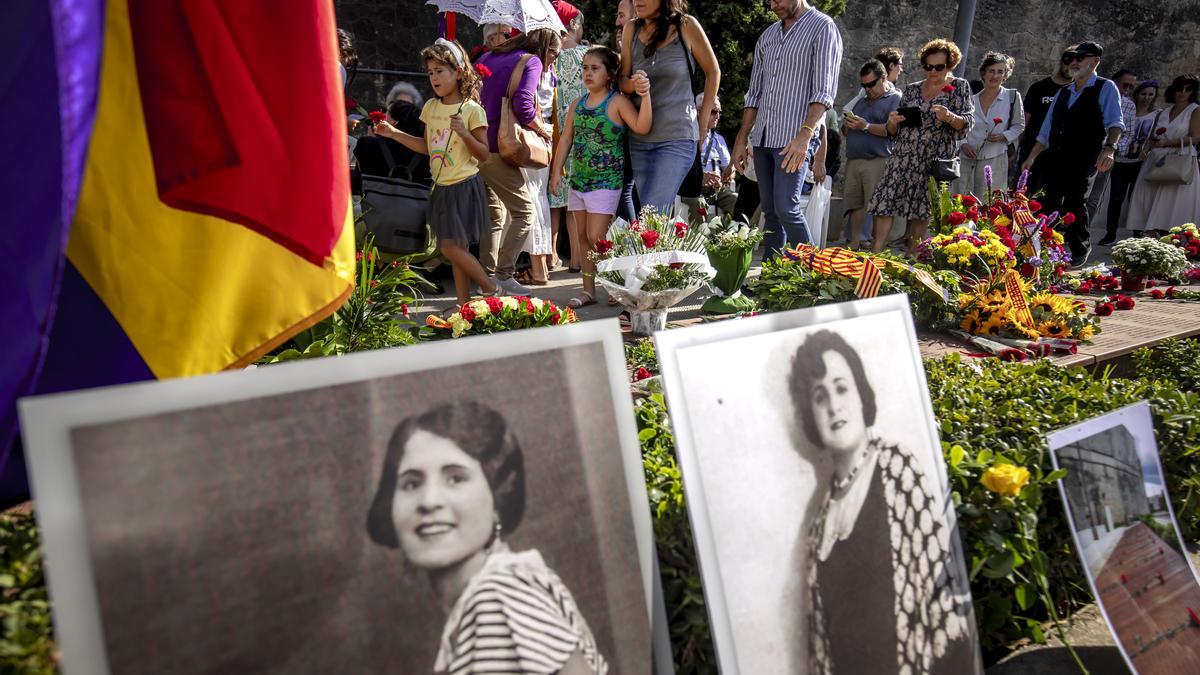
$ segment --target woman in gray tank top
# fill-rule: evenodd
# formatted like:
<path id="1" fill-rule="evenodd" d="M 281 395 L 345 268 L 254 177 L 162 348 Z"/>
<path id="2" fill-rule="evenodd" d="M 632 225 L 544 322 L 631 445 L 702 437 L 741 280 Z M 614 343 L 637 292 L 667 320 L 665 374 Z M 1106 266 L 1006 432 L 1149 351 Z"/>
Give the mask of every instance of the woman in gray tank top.
<path id="1" fill-rule="evenodd" d="M 706 34 L 698 21 L 686 13 L 686 0 L 638 0 L 637 5 L 639 19 L 626 24 L 623 28 L 620 85 L 623 92 L 634 95 L 639 81 L 648 80 L 654 91 L 654 116 L 650 132 L 645 135 L 631 134 L 630 156 L 637 193 L 642 204 L 654 207 L 661 212 L 670 213 L 681 185 L 688 173 L 707 132 L 696 120 L 709 118 L 720 84 L 720 68 Z M 700 111 L 696 109 L 690 70 L 703 71 L 705 85 Z"/>

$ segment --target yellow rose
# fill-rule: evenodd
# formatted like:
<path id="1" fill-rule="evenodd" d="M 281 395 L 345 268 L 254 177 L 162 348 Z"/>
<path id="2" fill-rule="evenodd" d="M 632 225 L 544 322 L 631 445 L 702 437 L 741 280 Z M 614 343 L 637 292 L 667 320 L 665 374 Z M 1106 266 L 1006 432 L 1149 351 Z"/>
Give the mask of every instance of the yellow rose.
<path id="1" fill-rule="evenodd" d="M 1005 496 L 1016 497 L 1030 479 L 1030 473 L 1027 469 L 1008 464 L 1001 464 L 988 468 L 982 477 L 981 481 L 986 488 L 994 492 Z"/>

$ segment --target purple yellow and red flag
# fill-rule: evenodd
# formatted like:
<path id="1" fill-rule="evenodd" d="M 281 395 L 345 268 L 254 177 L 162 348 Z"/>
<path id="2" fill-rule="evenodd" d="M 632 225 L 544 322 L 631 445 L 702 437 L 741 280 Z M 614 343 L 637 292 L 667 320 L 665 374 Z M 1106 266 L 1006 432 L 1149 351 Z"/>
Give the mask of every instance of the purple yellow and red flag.
<path id="1" fill-rule="evenodd" d="M 218 0 L 42 0 L 0 6 L 0 37 L 12 52 L 0 65 L 6 104 L 1 110 L 7 155 L 0 160 L 0 195 L 5 201 L 0 278 L 0 324 L 11 328 L 16 342 L 0 354 L 0 501 L 18 495 L 26 477 L 16 445 L 15 401 L 21 396 L 150 379 L 188 376 L 241 367 L 335 311 L 352 290 L 354 253 L 343 98 L 332 0 L 290 0 L 287 4 Z"/>

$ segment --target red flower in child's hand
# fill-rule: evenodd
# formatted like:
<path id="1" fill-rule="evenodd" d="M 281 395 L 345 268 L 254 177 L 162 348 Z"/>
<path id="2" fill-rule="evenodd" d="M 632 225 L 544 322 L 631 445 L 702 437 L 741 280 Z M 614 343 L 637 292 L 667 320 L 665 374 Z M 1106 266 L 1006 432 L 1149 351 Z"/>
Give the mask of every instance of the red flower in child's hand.
<path id="1" fill-rule="evenodd" d="M 483 64 L 476 64 L 474 68 L 478 75 L 482 78 L 486 78 L 491 76 L 492 72 L 490 68 Z"/>
<path id="2" fill-rule="evenodd" d="M 950 93 L 954 91 L 955 87 L 951 84 L 946 84 L 946 85 L 942 87 L 941 91 L 944 93 Z"/>
<path id="3" fill-rule="evenodd" d="M 596 242 L 595 247 L 596 252 L 601 255 L 605 255 L 611 252 L 613 248 L 613 244 L 612 241 L 605 239 L 601 239 Z"/>
<path id="4" fill-rule="evenodd" d="M 1039 202 L 1035 200 L 1031 200 L 1028 205 L 1031 213 L 1036 213 L 1042 209 L 1043 205 Z"/>
<path id="5" fill-rule="evenodd" d="M 659 238 L 659 233 L 655 230 L 650 230 L 641 233 L 641 240 L 646 248 L 654 248 Z"/>
<path id="6" fill-rule="evenodd" d="M 676 222 L 674 225 L 674 233 L 677 238 L 684 238 L 689 230 L 688 225 L 682 222 Z"/>
<path id="7" fill-rule="evenodd" d="M 948 221 L 951 225 L 956 226 L 963 224 L 967 218 L 965 213 L 958 211 L 952 211 L 947 218 Z"/>
<path id="8" fill-rule="evenodd" d="M 1153 289 L 1150 293 L 1151 297 L 1155 299 L 1163 299 L 1165 295 L 1161 289 Z"/>
<path id="9" fill-rule="evenodd" d="M 1116 308 L 1120 310 L 1127 310 L 1131 309 L 1135 306 L 1135 302 L 1133 298 L 1128 296 L 1120 296 L 1116 302 Z"/>
<path id="10" fill-rule="evenodd" d="M 474 310 L 468 305 L 465 304 L 460 307 L 459 313 L 462 318 L 463 319 L 468 322 L 473 322 L 476 317 Z"/>
<path id="11" fill-rule="evenodd" d="M 997 124 L 1001 123 L 1002 119 L 1003 118 L 998 117 L 996 117 L 992 120 L 994 124 Z"/>
<path id="12" fill-rule="evenodd" d="M 374 124 L 378 124 L 386 120 L 386 113 L 379 111 L 372 111 L 368 113 L 369 117 Z"/>
<path id="13" fill-rule="evenodd" d="M 1067 212 L 1066 214 L 1062 216 L 1062 221 L 1064 225 L 1070 225 L 1074 223 L 1076 219 L 1075 215 L 1071 212 Z"/>
<path id="14" fill-rule="evenodd" d="M 647 368 L 643 367 L 639 367 L 635 373 L 633 379 L 634 382 L 636 382 L 651 378 L 653 375 Z"/>
<path id="15" fill-rule="evenodd" d="M 1105 303 L 1098 303 L 1095 308 L 1095 314 L 1098 316 L 1108 316 L 1112 314 L 1115 308 L 1111 303 L 1103 302 Z"/>

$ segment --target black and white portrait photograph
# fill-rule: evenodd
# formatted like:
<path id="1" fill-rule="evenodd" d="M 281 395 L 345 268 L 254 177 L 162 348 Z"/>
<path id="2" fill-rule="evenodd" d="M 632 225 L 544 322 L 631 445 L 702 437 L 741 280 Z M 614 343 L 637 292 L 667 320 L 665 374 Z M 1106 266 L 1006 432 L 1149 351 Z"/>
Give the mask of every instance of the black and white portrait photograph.
<path id="1" fill-rule="evenodd" d="M 1200 672 L 1200 633 L 1186 608 L 1200 608 L 1200 584 L 1184 547 L 1166 489 L 1149 404 L 1143 401 L 1050 434 L 1048 438 L 1056 468 L 1067 472 L 1058 482 L 1076 545 L 1094 595 L 1127 664 L 1133 672 L 1148 675 Z"/>
<path id="2" fill-rule="evenodd" d="M 657 334 L 656 340 L 704 581 L 717 654 L 723 673 L 982 673 L 969 588 L 948 492 L 941 452 L 907 303 L 901 295 L 704 325 Z"/>
<path id="3" fill-rule="evenodd" d="M 22 408 L 48 562 L 50 589 L 66 673 L 467 673 L 496 672 L 586 675 L 653 673 L 652 616 L 661 610 L 645 487 L 616 321 L 457 340 L 219 375 L 26 400 Z"/>

